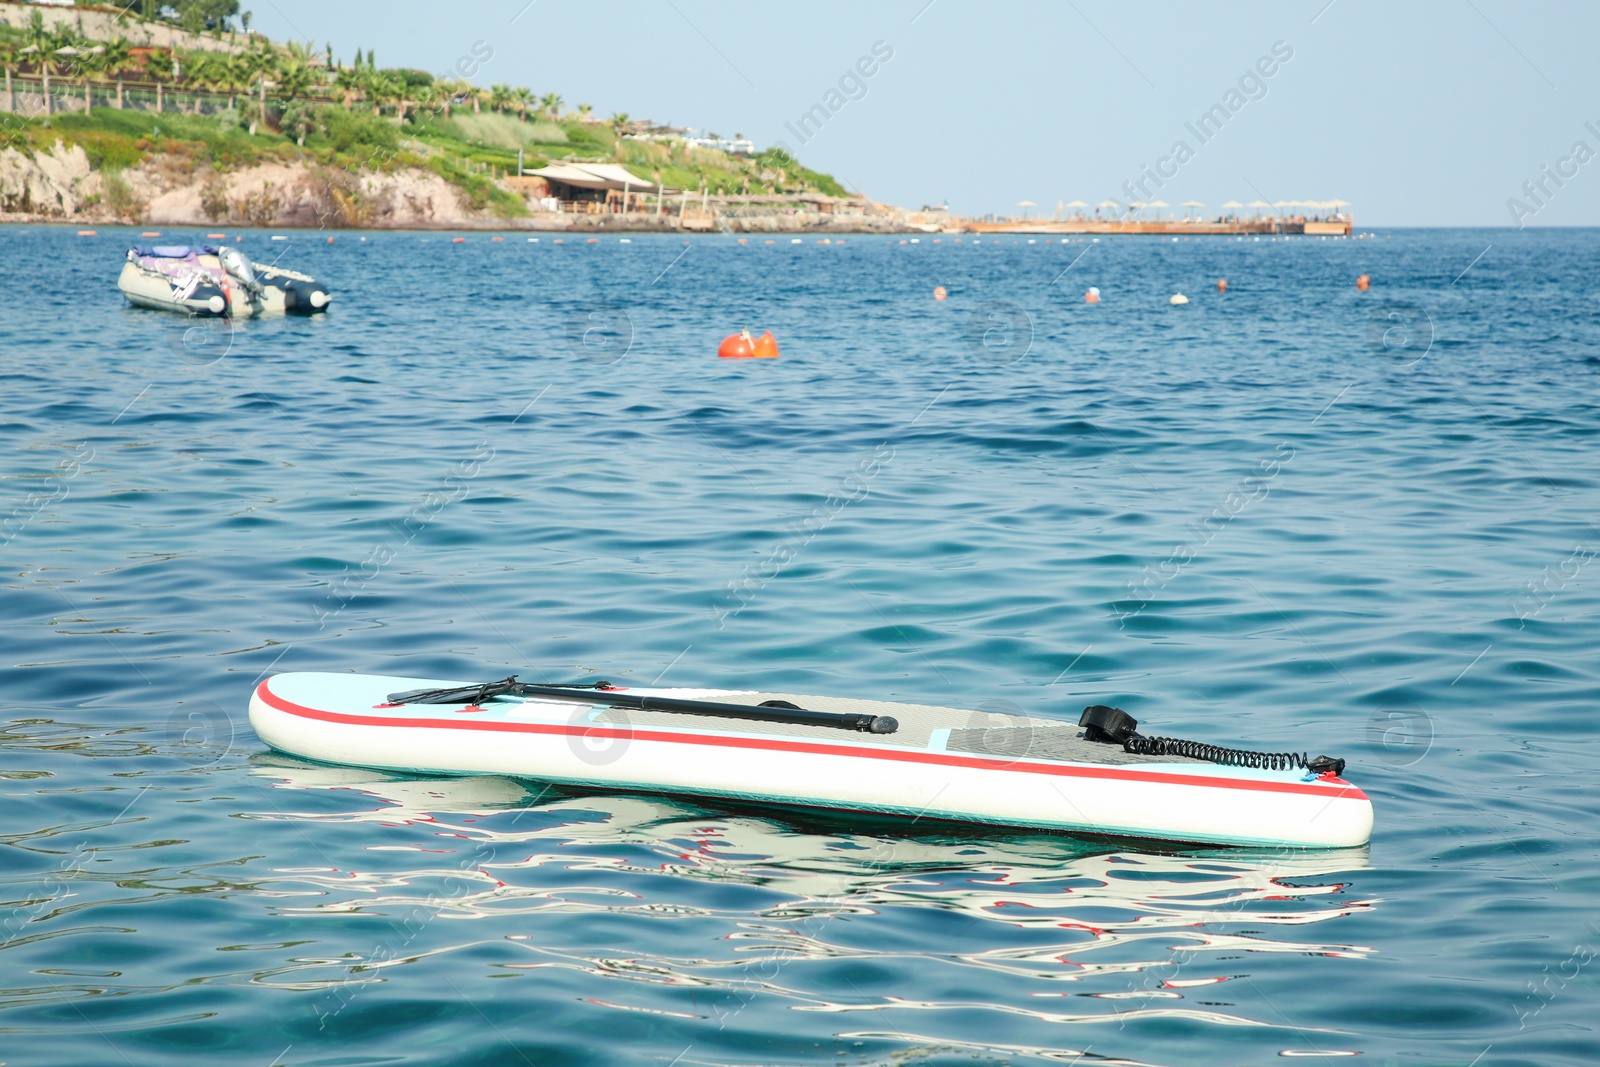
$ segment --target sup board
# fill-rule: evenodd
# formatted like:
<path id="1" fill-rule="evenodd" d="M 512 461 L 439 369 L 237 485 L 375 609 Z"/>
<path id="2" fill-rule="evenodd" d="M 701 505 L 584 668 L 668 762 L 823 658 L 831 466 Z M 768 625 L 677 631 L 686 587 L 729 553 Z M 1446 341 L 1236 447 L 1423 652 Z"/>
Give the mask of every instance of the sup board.
<path id="1" fill-rule="evenodd" d="M 282 752 L 313 761 L 431 775 L 505 775 L 586 788 L 670 794 L 1187 843 L 1348 848 L 1368 842 L 1374 818 L 1369 798 L 1342 776 L 1343 761 L 1266 756 L 1185 742 L 1145 747 L 1095 740 L 1096 728 L 1043 717 L 894 702 L 747 690 L 563 687 L 334 673 L 285 673 L 262 680 L 250 701 L 250 723 L 263 742 Z"/>

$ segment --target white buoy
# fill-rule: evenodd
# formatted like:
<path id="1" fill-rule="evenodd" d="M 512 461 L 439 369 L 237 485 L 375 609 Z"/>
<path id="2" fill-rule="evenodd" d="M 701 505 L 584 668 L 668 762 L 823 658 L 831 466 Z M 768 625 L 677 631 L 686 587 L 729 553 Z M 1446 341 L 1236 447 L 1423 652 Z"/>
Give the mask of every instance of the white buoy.
<path id="1" fill-rule="evenodd" d="M 1189 301 L 1187 297 L 1181 293 L 1177 293 L 1172 296 L 1168 302 L 1172 305 L 1186 305 Z"/>

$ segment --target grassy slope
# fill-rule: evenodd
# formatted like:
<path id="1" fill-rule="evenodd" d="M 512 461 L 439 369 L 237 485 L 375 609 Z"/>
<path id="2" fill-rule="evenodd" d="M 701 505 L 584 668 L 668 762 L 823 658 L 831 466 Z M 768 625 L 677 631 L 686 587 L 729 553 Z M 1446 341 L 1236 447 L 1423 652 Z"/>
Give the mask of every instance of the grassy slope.
<path id="1" fill-rule="evenodd" d="M 576 122 L 523 121 L 511 115 L 457 111 L 449 120 L 431 112 L 410 116 L 404 124 L 362 109 L 320 104 L 312 109 L 314 128 L 303 147 L 267 126 L 252 136 L 242 124 L 251 106 L 241 97 L 246 111 L 207 116 L 98 108 L 90 115 L 68 113 L 46 120 L 7 116 L 6 141 L 26 151 L 46 149 L 57 140 L 84 147 L 94 167 L 115 173 L 161 154 L 170 168 L 192 171 L 207 164 L 224 171 L 267 161 L 300 161 L 351 171 L 427 166 L 464 191 L 475 208 L 503 218 L 527 213 L 522 199 L 494 182 L 492 175 L 514 174 L 520 147 L 528 170 L 563 157 L 620 162 L 645 179 L 672 187 L 716 193 L 816 191 L 844 195 L 835 180 L 771 153 L 753 159 L 667 142 L 619 139 L 609 126 Z"/>

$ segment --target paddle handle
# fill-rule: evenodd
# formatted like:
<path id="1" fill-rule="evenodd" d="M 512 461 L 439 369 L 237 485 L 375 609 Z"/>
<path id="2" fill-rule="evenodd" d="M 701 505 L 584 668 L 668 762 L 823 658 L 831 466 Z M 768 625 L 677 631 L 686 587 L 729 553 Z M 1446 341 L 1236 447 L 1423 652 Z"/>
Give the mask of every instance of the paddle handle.
<path id="1" fill-rule="evenodd" d="M 571 690 L 517 682 L 511 690 L 515 695 L 546 697 L 563 701 L 624 707 L 645 711 L 693 714 L 800 725 L 822 726 L 875 734 L 895 733 L 899 724 L 894 717 L 851 713 L 830 713 L 805 709 L 736 704 L 658 696 L 649 696 L 620 691 Z"/>

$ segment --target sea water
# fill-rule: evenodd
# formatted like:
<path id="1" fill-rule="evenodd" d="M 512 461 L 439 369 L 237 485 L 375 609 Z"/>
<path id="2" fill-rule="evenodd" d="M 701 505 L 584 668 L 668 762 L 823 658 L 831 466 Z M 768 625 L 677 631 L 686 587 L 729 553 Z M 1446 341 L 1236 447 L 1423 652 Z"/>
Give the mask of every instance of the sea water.
<path id="1" fill-rule="evenodd" d="M 245 233 L 239 248 L 323 278 L 336 295 L 326 317 L 211 323 L 126 307 L 113 285 L 131 233 L 14 225 L 0 231 L 9 298 L 0 313 L 0 504 L 4 650 L 0 755 L 0 1062 L 23 1064 L 1240 1064 L 1353 1056 L 1376 1064 L 1589 1064 L 1599 1058 L 1596 816 L 1600 260 L 1595 232 L 1392 231 L 1361 240 L 902 238 L 602 238 L 380 233 Z M 685 799 L 566 794 L 508 778 L 437 780 L 310 764 L 270 752 L 248 728 L 247 698 L 265 673 L 306 670 L 767 688 L 1027 711 L 1073 721 L 1087 703 L 1120 705 L 1152 733 L 1343 757 L 1377 809 L 1370 847 L 1336 852 L 1203 849 L 767 811 Z M 779 361 L 718 361 L 718 342 L 743 327 L 778 338 Z"/>

